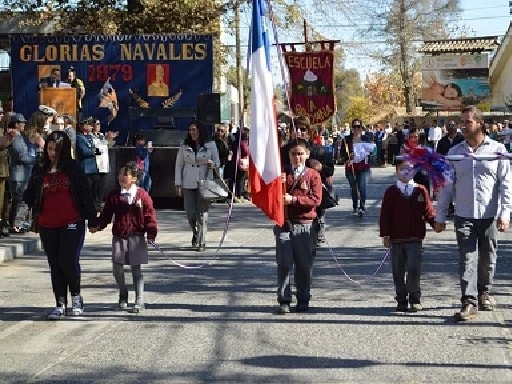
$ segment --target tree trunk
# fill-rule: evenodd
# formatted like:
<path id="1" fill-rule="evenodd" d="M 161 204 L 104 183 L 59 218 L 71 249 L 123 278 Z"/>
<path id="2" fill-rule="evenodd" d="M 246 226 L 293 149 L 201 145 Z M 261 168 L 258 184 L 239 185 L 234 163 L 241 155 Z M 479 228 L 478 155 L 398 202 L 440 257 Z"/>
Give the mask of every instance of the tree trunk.
<path id="1" fill-rule="evenodd" d="M 415 106 L 414 103 L 414 98 L 412 92 L 413 90 L 409 65 L 410 63 L 407 50 L 408 44 L 407 45 L 406 22 L 406 13 L 405 0 L 400 0 L 399 25 L 399 34 L 400 56 L 400 73 L 403 85 L 406 113 L 412 113 Z"/>

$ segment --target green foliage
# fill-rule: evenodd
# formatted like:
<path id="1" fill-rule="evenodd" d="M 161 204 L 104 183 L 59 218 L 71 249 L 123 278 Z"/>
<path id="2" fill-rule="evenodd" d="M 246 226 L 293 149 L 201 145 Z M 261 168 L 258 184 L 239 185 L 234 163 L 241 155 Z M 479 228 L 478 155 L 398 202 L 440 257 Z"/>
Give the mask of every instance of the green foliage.
<path id="1" fill-rule="evenodd" d="M 336 101 L 338 113 L 345 120 L 345 115 L 352 105 L 353 103 L 353 97 L 363 97 L 363 88 L 361 84 L 361 80 L 357 70 L 346 70 L 342 68 L 335 69 L 334 77 Z"/>
<path id="2" fill-rule="evenodd" d="M 343 119 L 343 121 L 349 122 L 356 118 L 360 119 L 364 122 L 369 120 L 372 115 L 372 107 L 368 99 L 362 96 L 351 96 L 349 97 L 351 104 L 345 112 Z"/>

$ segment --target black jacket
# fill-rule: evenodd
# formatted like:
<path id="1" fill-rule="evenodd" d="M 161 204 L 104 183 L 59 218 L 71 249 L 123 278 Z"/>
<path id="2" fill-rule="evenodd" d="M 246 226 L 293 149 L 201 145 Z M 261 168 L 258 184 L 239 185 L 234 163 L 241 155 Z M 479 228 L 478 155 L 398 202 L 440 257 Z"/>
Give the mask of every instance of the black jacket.
<path id="1" fill-rule="evenodd" d="M 310 155 L 308 160 L 306 160 L 306 166 L 310 167 L 309 160 L 317 160 L 322 164 L 322 168 L 320 172 L 322 182 L 325 183 L 327 178 L 333 176 L 334 172 L 334 161 L 333 154 L 328 151 L 325 147 L 317 144 L 311 144 L 310 149 Z"/>
<path id="2" fill-rule="evenodd" d="M 229 152 L 229 148 L 227 144 L 222 140 L 219 138 L 215 138 L 215 144 L 216 144 L 219 156 L 220 164 L 221 167 L 226 165 L 228 161 Z"/>
<path id="3" fill-rule="evenodd" d="M 463 141 L 464 141 L 464 137 L 462 135 L 458 134 L 457 134 L 451 142 L 447 135 L 443 136 L 437 145 L 436 152 L 437 152 L 443 155 L 446 155 L 451 147 L 452 147 Z"/>
<path id="4" fill-rule="evenodd" d="M 71 160 L 62 165 L 62 171 L 69 177 L 71 185 L 73 199 L 80 213 L 81 218 L 88 221 L 88 227 L 96 226 L 97 215 L 92 198 L 92 194 L 87 179 L 78 162 L 74 160 Z M 33 215 L 38 215 L 41 209 L 41 205 L 43 182 L 45 171 L 41 165 L 36 164 L 33 169 L 31 177 L 27 188 L 24 193 L 23 198 L 25 202 L 32 209 Z"/>

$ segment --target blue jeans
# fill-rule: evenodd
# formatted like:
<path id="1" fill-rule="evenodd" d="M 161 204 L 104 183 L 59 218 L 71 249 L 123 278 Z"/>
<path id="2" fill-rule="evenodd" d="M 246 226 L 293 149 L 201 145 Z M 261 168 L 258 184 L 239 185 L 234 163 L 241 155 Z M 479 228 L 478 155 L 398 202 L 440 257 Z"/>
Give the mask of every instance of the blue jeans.
<path id="1" fill-rule="evenodd" d="M 459 269 L 461 289 L 461 301 L 468 301 L 477 307 L 478 303 L 478 295 L 490 291 L 493 281 L 496 263 L 497 253 L 496 255 L 498 234 L 496 222 L 494 218 L 486 219 L 469 219 L 456 216 L 454 222 L 459 252 Z"/>
<path id="2" fill-rule="evenodd" d="M 139 182 L 139 187 L 143 188 L 144 189 L 149 193 L 151 191 L 152 181 L 151 177 L 149 172 L 141 172 L 141 174 Z"/>
<path id="3" fill-rule="evenodd" d="M 359 201 L 359 208 L 365 209 L 366 194 L 366 190 L 369 178 L 370 173 L 369 169 L 358 171 L 352 172 L 352 168 L 350 167 L 345 170 L 346 179 L 348 179 L 350 186 L 353 205 L 353 209 L 356 210 L 358 207 L 358 199 Z"/>

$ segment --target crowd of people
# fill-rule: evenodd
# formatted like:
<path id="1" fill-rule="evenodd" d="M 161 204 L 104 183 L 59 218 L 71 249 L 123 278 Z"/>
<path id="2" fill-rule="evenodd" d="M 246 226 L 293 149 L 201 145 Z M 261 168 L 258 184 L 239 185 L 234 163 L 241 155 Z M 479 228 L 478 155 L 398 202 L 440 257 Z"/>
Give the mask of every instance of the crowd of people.
<path id="1" fill-rule="evenodd" d="M 459 123 L 451 121 L 444 127 L 434 124 L 426 130 L 407 123 L 392 130 L 365 127 L 361 119 L 354 119 L 347 134 L 340 136 L 337 152 L 325 139 L 326 132 L 312 126 L 307 118 L 298 117 L 292 121 L 293 132 L 281 138 L 282 177 L 284 188 L 285 224 L 274 228 L 276 244 L 278 314 L 289 314 L 292 301 L 291 275 L 295 276 L 297 312 L 309 311 L 313 265 L 318 247 L 325 243 L 326 212 L 332 205 L 325 206 L 326 196 L 333 193 L 334 161 L 341 158 L 350 188 L 354 214 L 361 216 L 365 213 L 366 192 L 371 166 L 384 163 L 386 151 L 394 150 L 391 162 L 396 168 L 396 182 L 386 190 L 382 202 L 379 225 L 384 247 L 389 248 L 398 311 L 421 311 L 421 256 L 426 222 L 437 232 L 445 231 L 447 215 L 453 214 L 457 231 L 462 309 L 455 315 L 459 321 L 477 317 L 479 309 L 492 311 L 494 303 L 490 294 L 495 269 L 498 232 L 507 230 L 512 207 L 510 161 L 501 159 L 481 161 L 472 158 L 449 162 L 456 177 L 438 191 L 437 210 L 432 203 L 428 177 L 422 176 L 407 157 L 409 146 L 425 146 L 446 155 L 503 153 L 511 149 L 507 139 L 512 130 L 507 124 L 485 124 L 480 112 L 472 106 L 463 110 Z M 118 309 L 128 309 L 129 295 L 124 276 L 124 265 L 130 265 L 135 289 L 134 313 L 144 310 L 144 280 L 141 266 L 148 263 L 148 242 L 155 241 L 158 226 L 151 196 L 151 163 L 152 145 L 141 135 L 133 136 L 133 161 L 126 162 L 118 171 L 118 187 L 105 192 L 105 176 L 110 172 L 108 152 L 116 134 L 102 132 L 100 121 L 89 117 L 80 121 L 76 133 L 71 116 L 60 116 L 42 107 L 27 122 L 21 114 L 10 113 L 0 145 L 0 192 L 4 192 L 2 222 L 11 233 L 21 233 L 29 228 L 23 224 L 31 218 L 31 230 L 39 232 L 51 271 L 51 281 L 56 303 L 48 318 L 56 321 L 66 314 L 78 316 L 84 311 L 80 286 L 80 255 L 87 227 L 92 234 L 112 224 L 112 256 L 113 274 L 119 289 Z M 186 215 L 192 234 L 191 246 L 200 253 L 206 249 L 209 207 L 212 201 L 204 198 L 199 187 L 202 179 L 224 179 L 234 193 L 232 201 L 241 202 L 250 196 L 246 181 L 249 159 L 248 129 L 233 132 L 228 125 L 219 125 L 212 139 L 205 125 L 192 120 L 177 154 L 175 165 L 176 194 L 183 197 Z M 67 310 L 69 293 L 72 308 Z"/>
<path id="2" fill-rule="evenodd" d="M 498 232 L 508 230 L 512 205 L 512 177 L 509 160 L 496 155 L 510 150 L 510 129 L 508 122 L 485 124 L 481 112 L 471 105 L 463 110 L 459 122 L 451 121 L 445 126 L 438 126 L 436 121 L 427 129 L 405 124 L 387 132 L 377 127 L 376 133 L 369 129 L 364 134 L 361 120 L 353 119 L 351 132 L 341 138 L 340 155 L 346 165 L 346 176 L 351 187 L 354 213 L 364 211 L 367 178 L 365 174 L 370 168 L 370 155 L 376 148 L 383 163 L 385 152 L 391 150 L 390 163 L 396 166 L 396 182 L 387 189 L 383 197 L 380 213 L 379 224 L 383 245 L 389 249 L 398 311 L 421 312 L 421 275 L 422 243 L 425 237 L 427 223 L 438 233 L 445 230 L 448 214 L 453 213 L 459 254 L 459 267 L 461 298 L 461 309 L 454 314 L 457 321 L 467 321 L 478 316 L 479 310 L 490 311 L 494 309 L 495 301 L 491 295 L 497 256 Z M 300 137 L 304 124 L 295 120 L 296 135 L 285 147 L 291 164 L 285 174 L 286 193 L 284 199 L 289 219 L 284 226 L 275 228 L 276 242 L 276 258 L 278 266 L 277 314 L 289 314 L 292 300 L 290 285 L 291 271 L 295 265 L 296 312 L 308 312 L 314 258 L 316 251 L 319 216 L 313 211 L 319 207 L 322 197 L 320 174 L 310 175 L 315 166 L 307 165 L 306 160 L 311 154 L 309 142 Z M 437 207 L 433 205 L 425 176 L 418 173 L 413 160 L 407 157 L 408 147 L 422 145 L 445 155 L 470 155 L 459 161 L 449 161 L 453 178 L 439 189 Z M 496 158 L 479 160 L 481 155 Z"/>

